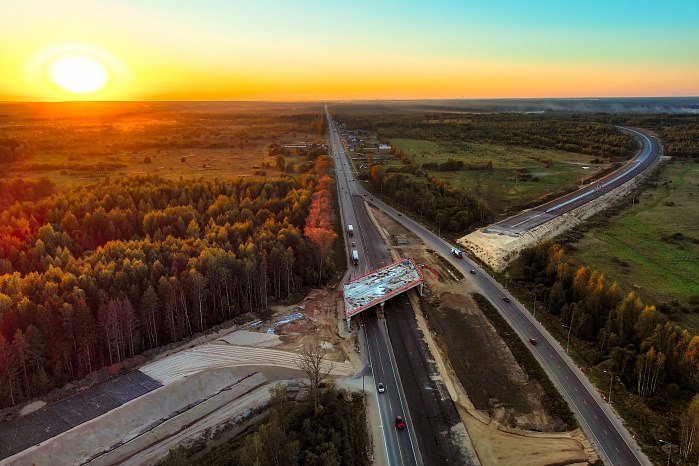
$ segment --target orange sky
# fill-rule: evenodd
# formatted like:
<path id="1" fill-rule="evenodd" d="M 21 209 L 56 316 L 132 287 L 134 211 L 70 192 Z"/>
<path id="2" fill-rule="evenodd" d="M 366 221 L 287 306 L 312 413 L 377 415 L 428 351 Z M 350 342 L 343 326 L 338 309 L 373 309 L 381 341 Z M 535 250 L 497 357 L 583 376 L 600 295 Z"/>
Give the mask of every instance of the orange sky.
<path id="1" fill-rule="evenodd" d="M 607 11 L 595 1 L 570 1 L 566 10 L 550 11 L 550 4 L 519 11 L 516 1 L 498 0 L 491 7 L 444 1 L 405 10 L 399 2 L 374 3 L 361 1 L 328 5 L 314 1 L 284 2 L 269 0 L 250 2 L 203 0 L 192 4 L 174 1 L 150 0 L 145 7 L 138 1 L 79 0 L 75 1 L 35 0 L 12 2 L 0 0 L 0 40 L 4 44 L 0 58 L 0 100 L 20 101 L 67 100 L 291 100 L 374 99 L 699 95 L 699 37 L 691 22 L 692 2 L 670 2 L 666 10 L 635 5 L 633 12 L 617 7 Z M 49 64 L 66 54 L 82 54 L 102 64 L 111 76 L 105 89 L 81 96 L 62 89 L 48 77 Z"/>

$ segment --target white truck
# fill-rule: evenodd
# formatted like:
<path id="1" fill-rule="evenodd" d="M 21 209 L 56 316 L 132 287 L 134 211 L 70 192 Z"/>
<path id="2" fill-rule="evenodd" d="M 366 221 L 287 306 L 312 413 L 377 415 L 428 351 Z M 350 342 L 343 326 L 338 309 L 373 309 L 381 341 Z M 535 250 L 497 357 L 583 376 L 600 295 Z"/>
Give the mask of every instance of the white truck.
<path id="1" fill-rule="evenodd" d="M 359 255 L 357 250 L 353 248 L 352 252 L 351 257 L 353 265 L 358 265 L 359 261 Z"/>
<path id="2" fill-rule="evenodd" d="M 348 236 L 352 237 L 353 235 L 354 230 L 353 229 L 353 225 L 349 224 L 347 227 L 347 232 Z"/>

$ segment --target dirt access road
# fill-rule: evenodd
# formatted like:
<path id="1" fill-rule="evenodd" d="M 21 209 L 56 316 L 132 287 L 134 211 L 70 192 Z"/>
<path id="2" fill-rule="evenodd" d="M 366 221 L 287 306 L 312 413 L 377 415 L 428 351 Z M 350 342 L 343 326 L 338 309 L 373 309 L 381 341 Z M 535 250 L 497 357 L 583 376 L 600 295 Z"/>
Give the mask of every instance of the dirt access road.
<path id="1" fill-rule="evenodd" d="M 297 350 L 309 341 L 318 341 L 329 351 L 327 363 L 332 364 L 331 376 L 345 378 L 357 372 L 359 365 L 352 340 L 338 337 L 338 293 L 315 289 L 299 305 L 275 308 L 275 316 L 253 329 L 220 332 L 202 339 L 196 345 L 168 353 L 142 366 L 140 370 L 162 384 L 163 386 L 4 460 L 0 464 L 149 464 L 165 456 L 172 447 L 181 444 L 186 446 L 201 439 L 210 438 L 219 430 L 242 423 L 268 402 L 270 388 L 278 383 L 303 376 L 296 366 Z"/>
<path id="2" fill-rule="evenodd" d="M 440 372 L 471 439 L 482 465 L 510 465 L 586 464 L 597 459 L 592 447 L 580 431 L 560 432 L 563 423 L 549 414 L 542 404 L 543 389 L 536 381 L 529 379 L 503 341 L 469 295 L 475 291 L 468 276 L 463 278 L 435 253 L 427 248 L 416 236 L 376 209 L 371 209 L 377 225 L 388 242 L 395 257 L 413 257 L 422 267 L 427 286 L 425 296 L 421 301 L 412 292 L 411 301 L 418 314 L 418 321 L 436 358 Z M 397 236 L 408 244 L 397 245 Z"/>

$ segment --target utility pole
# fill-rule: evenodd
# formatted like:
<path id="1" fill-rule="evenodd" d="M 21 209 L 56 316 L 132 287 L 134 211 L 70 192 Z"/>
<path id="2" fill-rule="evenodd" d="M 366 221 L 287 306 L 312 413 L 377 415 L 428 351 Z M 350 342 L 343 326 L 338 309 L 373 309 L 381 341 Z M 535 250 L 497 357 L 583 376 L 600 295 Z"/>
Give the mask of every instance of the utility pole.
<path id="1" fill-rule="evenodd" d="M 534 317 L 536 321 L 536 295 L 537 294 L 533 293 L 533 307 Z"/>

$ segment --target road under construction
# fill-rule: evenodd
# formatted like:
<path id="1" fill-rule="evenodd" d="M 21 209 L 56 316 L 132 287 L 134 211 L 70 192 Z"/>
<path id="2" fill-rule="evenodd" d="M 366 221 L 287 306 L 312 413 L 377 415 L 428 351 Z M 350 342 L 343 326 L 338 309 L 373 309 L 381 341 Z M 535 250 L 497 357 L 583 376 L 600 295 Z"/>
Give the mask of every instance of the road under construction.
<path id="1" fill-rule="evenodd" d="M 416 287 L 419 287 L 419 292 L 421 296 L 424 280 L 413 259 L 407 258 L 395 262 L 344 283 L 343 291 L 345 308 L 345 317 L 349 323 L 351 317 L 376 305 L 382 305 L 389 299 Z"/>

